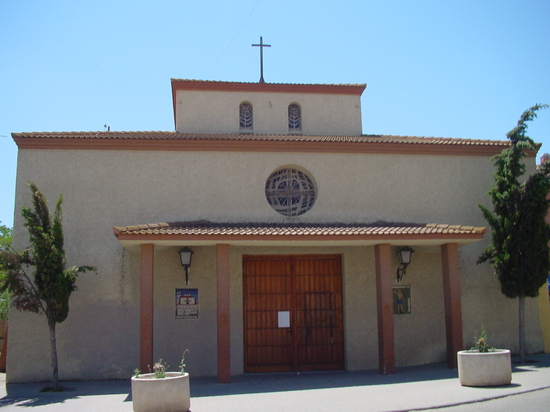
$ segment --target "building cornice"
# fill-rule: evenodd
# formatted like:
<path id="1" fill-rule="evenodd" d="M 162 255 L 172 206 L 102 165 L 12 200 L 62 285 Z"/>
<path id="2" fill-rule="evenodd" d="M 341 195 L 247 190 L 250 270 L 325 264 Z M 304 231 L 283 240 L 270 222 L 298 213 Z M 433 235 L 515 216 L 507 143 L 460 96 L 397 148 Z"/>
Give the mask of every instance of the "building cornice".
<path id="1" fill-rule="evenodd" d="M 211 81 L 179 79 L 171 79 L 172 89 L 174 92 L 179 90 L 190 91 L 240 92 L 278 93 L 317 94 L 352 95 L 360 96 L 366 88 L 366 84 L 300 84 L 278 83 L 259 83 L 237 82 Z"/>
<path id="2" fill-rule="evenodd" d="M 492 156 L 509 146 L 509 142 L 505 141 L 475 140 L 419 137 L 372 135 L 348 136 L 240 135 L 186 134 L 174 132 L 60 132 L 56 133 L 12 133 L 13 138 L 20 149 L 59 150 L 125 150 L 170 151 L 209 151 L 232 152 L 284 152 L 307 153 L 352 153 L 375 154 L 431 155 L 470 156 Z M 528 156 L 532 157 L 536 156 L 536 151 L 527 151 Z"/>

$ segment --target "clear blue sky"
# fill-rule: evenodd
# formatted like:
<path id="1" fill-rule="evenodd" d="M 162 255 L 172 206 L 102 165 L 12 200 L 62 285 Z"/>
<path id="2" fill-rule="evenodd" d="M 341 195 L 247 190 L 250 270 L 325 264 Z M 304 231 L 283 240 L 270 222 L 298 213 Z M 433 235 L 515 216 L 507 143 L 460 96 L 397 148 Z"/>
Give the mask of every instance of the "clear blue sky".
<path id="1" fill-rule="evenodd" d="M 256 82 L 259 78 L 259 48 L 250 46 L 263 36 L 264 42 L 273 46 L 264 51 L 265 82 L 290 83 L 367 83 L 362 99 L 363 133 L 486 139 L 504 139 L 523 111 L 536 103 L 550 103 L 550 0 L 332 1 L 286 0 L 116 1 L 0 0 L 0 222 L 12 227 L 17 149 L 11 138 L 11 132 L 104 130 L 105 123 L 114 131 L 174 130 L 169 78 Z M 550 151 L 550 108 L 530 124 L 529 135 L 543 146 L 539 154 Z"/>

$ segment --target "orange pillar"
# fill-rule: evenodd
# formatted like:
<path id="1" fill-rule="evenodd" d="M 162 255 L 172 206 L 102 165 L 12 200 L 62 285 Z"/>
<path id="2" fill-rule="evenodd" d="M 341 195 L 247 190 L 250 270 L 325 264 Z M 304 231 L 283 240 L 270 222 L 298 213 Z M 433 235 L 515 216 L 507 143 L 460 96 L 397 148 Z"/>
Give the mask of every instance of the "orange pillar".
<path id="1" fill-rule="evenodd" d="M 153 300 L 154 278 L 154 244 L 142 244 L 141 249 L 140 291 L 140 369 L 143 374 L 149 372 L 149 367 L 153 367 Z"/>
<path id="2" fill-rule="evenodd" d="M 458 255 L 458 245 L 455 243 L 441 245 L 444 298 L 445 318 L 446 332 L 447 354 L 447 361 L 449 368 L 457 368 L 457 352 L 463 349 L 462 315 L 461 310 L 461 294 Z"/>
<path id="3" fill-rule="evenodd" d="M 230 356 L 230 264 L 229 245 L 225 244 L 219 244 L 216 246 L 217 258 L 217 345 L 218 367 L 218 383 L 230 383 L 231 379 Z"/>
<path id="4" fill-rule="evenodd" d="M 388 244 L 380 244 L 375 246 L 376 274 L 377 306 L 378 332 L 379 364 L 379 370 L 381 374 L 389 374 L 394 372 L 395 368 L 394 326 L 393 323 L 393 299 L 391 257 L 391 246 Z"/>

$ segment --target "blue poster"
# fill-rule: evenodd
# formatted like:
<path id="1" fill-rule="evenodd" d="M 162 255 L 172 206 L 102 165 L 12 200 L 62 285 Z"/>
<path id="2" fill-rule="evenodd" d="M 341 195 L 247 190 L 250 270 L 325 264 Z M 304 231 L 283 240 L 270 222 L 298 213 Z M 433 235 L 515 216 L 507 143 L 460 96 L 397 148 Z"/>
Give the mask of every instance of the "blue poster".
<path id="1" fill-rule="evenodd" d="M 198 293 L 198 289 L 176 289 L 175 292 L 176 314 L 176 319 L 197 319 L 199 311 L 198 308 L 199 300 Z"/>

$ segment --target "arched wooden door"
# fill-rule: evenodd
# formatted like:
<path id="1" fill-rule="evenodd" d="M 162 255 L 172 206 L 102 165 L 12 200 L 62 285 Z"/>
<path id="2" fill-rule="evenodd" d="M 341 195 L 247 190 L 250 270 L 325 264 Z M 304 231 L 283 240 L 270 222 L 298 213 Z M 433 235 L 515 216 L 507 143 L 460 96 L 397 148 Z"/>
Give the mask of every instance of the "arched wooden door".
<path id="1" fill-rule="evenodd" d="M 291 256 L 243 256 L 244 331 L 245 372 L 293 371 L 316 370 L 335 370 L 344 368 L 342 280 L 340 255 L 295 255 Z"/>

